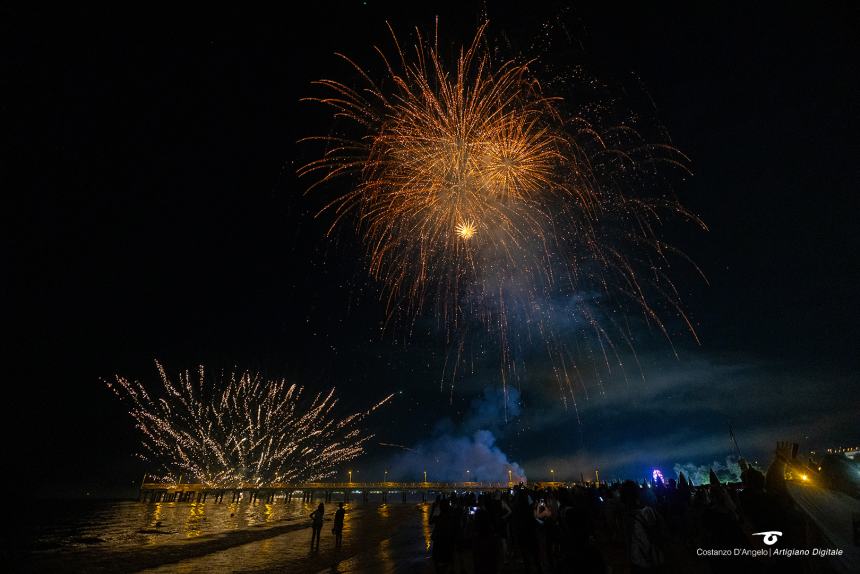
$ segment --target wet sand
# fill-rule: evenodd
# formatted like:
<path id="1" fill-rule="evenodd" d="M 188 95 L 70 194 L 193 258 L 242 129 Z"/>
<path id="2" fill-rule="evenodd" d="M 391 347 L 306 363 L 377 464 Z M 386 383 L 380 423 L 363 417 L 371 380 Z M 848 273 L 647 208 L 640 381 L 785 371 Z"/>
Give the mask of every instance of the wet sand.
<path id="1" fill-rule="evenodd" d="M 308 515 L 317 505 L 310 504 L 215 506 L 200 508 L 175 504 L 157 508 L 136 503 L 109 505 L 94 518 L 83 519 L 74 529 L 62 529 L 67 544 L 28 554 L 13 570 L 24 572 L 90 572 L 104 574 L 136 572 L 156 573 L 275 572 L 429 572 L 433 569 L 429 559 L 430 528 L 427 522 L 429 504 L 413 502 L 388 504 L 369 503 L 348 505 L 345 517 L 343 547 L 336 550 L 331 530 L 336 504 L 326 504 L 326 519 L 319 551 L 310 552 L 311 529 Z M 208 515 L 208 533 L 197 523 L 189 523 L 187 516 Z M 92 544 L 77 543 L 82 532 L 95 539 Z M 57 536 L 50 537 L 52 547 Z"/>
<path id="2" fill-rule="evenodd" d="M 429 506 L 424 504 L 384 504 L 375 508 L 367 507 L 347 512 L 344 523 L 343 546 L 339 549 L 335 548 L 331 528 L 332 522 L 328 516 L 322 531 L 322 538 L 319 551 L 310 551 L 311 528 L 305 526 L 262 539 L 155 568 L 141 570 L 141 574 L 207 574 L 224 571 L 253 573 L 286 572 L 301 574 L 323 572 L 433 572 L 428 551 L 430 530 L 426 522 Z"/>

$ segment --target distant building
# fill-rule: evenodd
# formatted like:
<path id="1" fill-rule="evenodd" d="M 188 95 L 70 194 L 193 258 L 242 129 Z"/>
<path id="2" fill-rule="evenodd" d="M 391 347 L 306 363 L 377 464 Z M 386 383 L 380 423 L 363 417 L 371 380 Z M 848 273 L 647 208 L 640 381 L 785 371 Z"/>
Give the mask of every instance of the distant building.
<path id="1" fill-rule="evenodd" d="M 860 446 L 853 446 L 855 447 L 850 447 L 828 448 L 827 451 L 828 454 L 843 454 L 850 458 L 854 459 L 859 452 L 860 454 Z"/>

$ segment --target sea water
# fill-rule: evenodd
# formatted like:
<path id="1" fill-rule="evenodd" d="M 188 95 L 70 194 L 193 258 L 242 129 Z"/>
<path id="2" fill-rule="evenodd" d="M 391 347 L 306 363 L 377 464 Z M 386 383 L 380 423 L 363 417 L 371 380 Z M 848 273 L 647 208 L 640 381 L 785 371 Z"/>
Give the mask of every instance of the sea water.
<path id="1" fill-rule="evenodd" d="M 335 549 L 330 523 L 338 505 L 336 500 L 325 504 L 326 519 L 319 552 L 310 552 L 310 514 L 321 501 L 304 502 L 300 497 L 290 501 L 280 498 L 272 502 L 242 500 L 236 503 L 196 502 L 143 503 L 135 501 L 79 500 L 34 500 L 28 516 L 4 550 L 4 561 L 25 572 L 206 572 L 263 572 L 268 571 L 317 572 L 334 568 L 338 571 L 423 571 L 429 567 L 430 527 L 427 522 L 429 507 L 417 499 L 384 503 L 376 496 L 367 502 L 352 500 L 346 505 L 343 548 Z"/>

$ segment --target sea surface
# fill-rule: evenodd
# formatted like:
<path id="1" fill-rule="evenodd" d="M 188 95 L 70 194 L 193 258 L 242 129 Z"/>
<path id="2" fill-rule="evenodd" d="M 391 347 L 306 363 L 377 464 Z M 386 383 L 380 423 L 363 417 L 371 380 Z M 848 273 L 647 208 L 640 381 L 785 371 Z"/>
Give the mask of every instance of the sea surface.
<path id="1" fill-rule="evenodd" d="M 33 501 L 27 518 L 7 541 L 2 558 L 15 572 L 172 573 L 265 572 L 432 572 L 429 551 L 431 530 L 428 521 L 430 506 L 417 499 L 401 502 L 398 494 L 396 501 L 383 502 L 371 496 L 368 502 L 352 500 L 346 504 L 343 548 L 335 549 L 331 526 L 338 500 L 325 504 L 325 523 L 319 552 L 310 552 L 310 514 L 322 500 L 303 502 L 300 497 L 289 502 L 281 497 L 272 503 L 243 500 L 236 503 L 192 502 L 147 503 L 133 501 L 63 500 Z"/>

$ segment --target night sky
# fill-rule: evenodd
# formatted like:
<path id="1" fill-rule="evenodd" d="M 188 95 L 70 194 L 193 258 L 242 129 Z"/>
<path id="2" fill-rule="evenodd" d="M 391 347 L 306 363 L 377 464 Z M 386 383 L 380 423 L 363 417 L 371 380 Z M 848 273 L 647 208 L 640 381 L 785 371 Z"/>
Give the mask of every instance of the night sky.
<path id="1" fill-rule="evenodd" d="M 327 218 L 313 219 L 322 199 L 305 196 L 294 170 L 314 154 L 296 140 L 328 130 L 330 119 L 298 99 L 311 94 L 310 81 L 349 73 L 332 53 L 339 51 L 369 62 L 373 44 L 387 45 L 386 19 L 407 37 L 412 26 L 431 28 L 435 14 L 449 43 L 469 41 L 484 10 L 485 3 L 410 6 L 369 1 L 341 5 L 318 2 L 277 13 L 196 15 L 79 13 L 3 14 L 14 42 L 4 88 L 21 96 L 3 107 L 11 122 L 2 172 L 23 171 L 27 177 L 6 188 L 3 213 L 3 297 L 8 346 L 5 414 L 11 459 L 45 495 L 126 494 L 147 468 L 132 456 L 138 443 L 131 419 L 103 382 L 115 373 L 155 381 L 155 357 L 174 371 L 203 363 L 215 368 L 238 366 L 297 381 L 312 389 L 337 386 L 346 408 L 359 409 L 394 391 L 397 400 L 369 422 L 378 435 L 365 458 L 351 465 L 359 478 L 377 479 L 406 452 L 377 442 L 414 445 L 447 437 L 466 437 L 479 427 L 492 431 L 500 449 L 532 477 L 575 478 L 599 465 L 603 476 L 643 477 L 653 465 L 726 463 L 730 420 L 743 454 L 764 463 L 775 440 L 793 439 L 810 448 L 860 442 L 858 360 L 857 101 L 857 12 L 850 3 L 807 7 L 636 3 L 598 3 L 566 9 L 530 2 L 528 11 L 486 2 L 490 33 L 523 40 L 545 21 L 563 19 L 572 38 L 571 59 L 608 83 L 635 76 L 655 106 L 650 110 L 692 162 L 693 176 L 674 189 L 681 201 L 708 224 L 710 232 L 670 229 L 670 238 L 701 266 L 710 283 L 682 272 L 683 299 L 695 322 L 702 345 L 682 333 L 672 338 L 679 357 L 657 336 L 640 347 L 643 376 L 607 379 L 606 396 L 579 402 L 579 415 L 561 408 L 546 366 L 536 352 L 520 388 L 519 415 L 508 421 L 481 419 L 498 383 L 498 369 L 481 368 L 450 393 L 438 390 L 446 346 L 433 332 L 380 332 L 385 310 L 362 265 L 363 250 L 348 228 L 326 240 Z"/>

